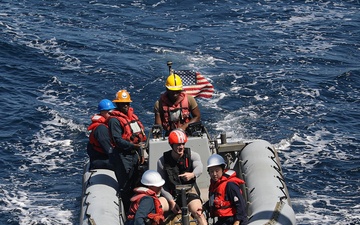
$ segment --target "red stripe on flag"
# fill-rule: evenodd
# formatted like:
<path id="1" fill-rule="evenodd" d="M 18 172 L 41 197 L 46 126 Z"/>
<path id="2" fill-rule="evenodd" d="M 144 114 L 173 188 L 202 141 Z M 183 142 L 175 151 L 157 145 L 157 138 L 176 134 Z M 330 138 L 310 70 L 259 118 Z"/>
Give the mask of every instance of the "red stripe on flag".
<path id="1" fill-rule="evenodd" d="M 197 84 L 195 85 L 184 86 L 183 88 L 186 92 L 188 94 L 194 97 L 211 98 L 214 92 L 214 88 L 212 84 L 203 76 L 198 72 L 196 72 L 196 78 Z"/>

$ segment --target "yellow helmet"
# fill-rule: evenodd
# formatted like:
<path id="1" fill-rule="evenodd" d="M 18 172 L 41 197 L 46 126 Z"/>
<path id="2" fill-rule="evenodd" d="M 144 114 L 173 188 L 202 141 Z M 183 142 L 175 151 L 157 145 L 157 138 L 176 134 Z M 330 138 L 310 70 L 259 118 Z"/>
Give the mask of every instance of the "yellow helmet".
<path id="1" fill-rule="evenodd" d="M 119 90 L 116 94 L 116 96 L 114 100 L 111 102 L 126 102 L 124 103 L 128 102 L 132 102 L 131 97 L 130 99 L 130 94 L 125 90 Z"/>
<path id="2" fill-rule="evenodd" d="M 177 74 L 172 74 L 170 75 L 169 75 L 166 81 L 166 85 L 165 83 L 166 88 L 172 91 L 181 91 L 183 89 L 182 80 Z"/>

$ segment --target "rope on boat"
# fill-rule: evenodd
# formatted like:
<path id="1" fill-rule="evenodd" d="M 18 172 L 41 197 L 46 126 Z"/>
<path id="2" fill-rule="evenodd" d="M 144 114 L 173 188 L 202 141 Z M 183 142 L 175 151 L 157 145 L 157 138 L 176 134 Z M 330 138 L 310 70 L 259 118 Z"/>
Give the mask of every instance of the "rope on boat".
<path id="1" fill-rule="evenodd" d="M 89 224 L 92 225 L 96 225 L 96 224 L 95 220 L 91 217 L 91 214 L 87 213 L 88 207 L 90 204 L 90 202 L 87 202 L 87 199 L 90 193 L 91 192 L 87 192 L 86 194 L 85 192 L 85 196 L 86 196 L 84 200 L 84 204 L 86 204 L 86 209 L 84 215 L 86 215 L 88 218 Z M 97 170 L 92 170 L 86 184 L 86 187 L 89 187 L 91 183 L 90 181 L 93 175 L 96 171 Z"/>
<path id="2" fill-rule="evenodd" d="M 96 223 L 93 218 L 90 217 L 89 219 L 89 223 L 92 225 L 96 225 Z"/>
<path id="3" fill-rule="evenodd" d="M 281 210 L 284 208 L 282 207 L 286 204 L 282 201 L 279 202 L 278 201 L 273 212 L 271 219 L 266 223 L 264 224 L 267 225 L 273 225 L 277 224 L 278 219 L 281 213 Z"/>
<path id="4" fill-rule="evenodd" d="M 283 199 L 287 199 L 289 198 L 287 192 L 286 194 L 286 189 L 284 176 L 282 172 L 281 166 L 280 166 L 278 161 L 278 157 L 276 153 L 272 148 L 268 147 L 268 151 L 269 149 L 273 154 L 274 155 L 270 157 L 276 166 L 272 165 L 270 166 L 278 172 L 280 176 L 276 176 L 276 177 L 279 181 L 281 183 L 282 187 L 278 187 L 284 195 L 280 197 L 280 199 L 281 203 Z"/>

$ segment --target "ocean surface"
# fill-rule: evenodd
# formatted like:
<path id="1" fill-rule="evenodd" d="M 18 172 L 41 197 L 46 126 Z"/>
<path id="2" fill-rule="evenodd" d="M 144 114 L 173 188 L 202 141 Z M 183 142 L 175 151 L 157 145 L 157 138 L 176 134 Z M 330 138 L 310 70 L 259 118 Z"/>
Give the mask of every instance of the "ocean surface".
<path id="1" fill-rule="evenodd" d="M 0 224 L 42 225 L 78 224 L 81 204 L 82 171 L 87 159 L 86 148 L 90 116 L 97 112 L 97 103 L 104 98 L 113 99 L 118 90 L 127 88 L 133 100 L 132 105 L 148 131 L 154 122 L 153 104 L 163 90 L 168 71 L 166 61 L 173 61 L 173 69 L 189 69 L 201 72 L 215 87 L 215 95 L 210 99 L 198 99 L 203 121 L 213 138 L 225 131 L 231 142 L 246 139 L 264 139 L 273 144 L 278 150 L 298 224 L 360 224 L 360 121 L 360 4 L 358 0 L 291 0 L 257 0 L 253 1 L 235 0 L 208 1 L 204 0 L 76 0 L 17 0 L 0 0 L 0 93 L 2 122 L 0 128 L 0 201 Z"/>

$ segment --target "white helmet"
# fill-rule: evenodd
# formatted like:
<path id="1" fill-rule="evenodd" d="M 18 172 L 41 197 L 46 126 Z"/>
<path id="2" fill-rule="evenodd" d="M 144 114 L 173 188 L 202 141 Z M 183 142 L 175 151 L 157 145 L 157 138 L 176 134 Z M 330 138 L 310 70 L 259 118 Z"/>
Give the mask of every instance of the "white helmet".
<path id="1" fill-rule="evenodd" d="M 226 165 L 226 163 L 222 156 L 218 154 L 214 154 L 210 156 L 207 162 L 207 168 L 215 166 L 221 166 L 225 167 Z"/>
<path id="2" fill-rule="evenodd" d="M 141 183 L 146 186 L 151 186 L 160 187 L 164 185 L 165 181 L 157 171 L 151 170 L 146 170 L 142 176 Z"/>

